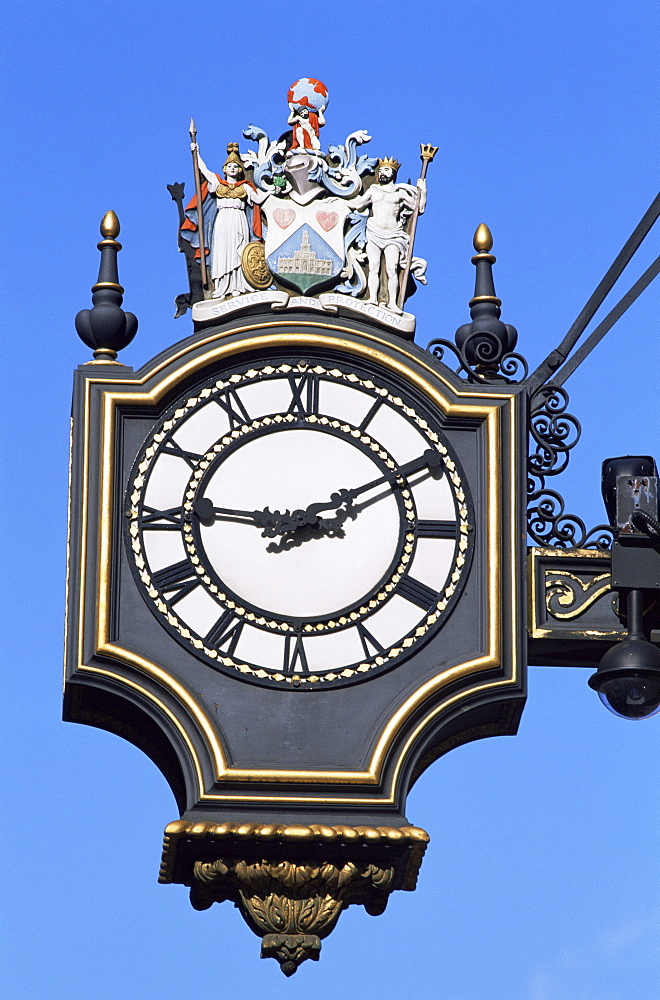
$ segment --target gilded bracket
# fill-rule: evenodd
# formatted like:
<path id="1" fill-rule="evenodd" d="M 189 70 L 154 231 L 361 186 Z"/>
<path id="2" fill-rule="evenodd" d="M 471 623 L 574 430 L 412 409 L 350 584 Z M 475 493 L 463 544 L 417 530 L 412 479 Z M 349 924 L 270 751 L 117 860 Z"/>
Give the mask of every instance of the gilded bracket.
<path id="1" fill-rule="evenodd" d="M 575 574 L 563 569 L 547 569 L 546 573 L 545 588 L 545 607 L 547 614 L 558 621 L 568 621 L 580 617 L 598 600 L 611 590 L 611 573 L 601 573 L 589 579 L 583 579 Z"/>
<path id="2" fill-rule="evenodd" d="M 198 910 L 209 909 L 214 902 L 233 901 L 252 930 L 262 938 L 261 957 L 275 957 L 287 977 L 293 974 L 305 959 L 319 960 L 322 939 L 332 931 L 342 911 L 352 904 L 362 904 L 370 915 L 382 914 L 393 889 L 413 890 L 429 836 L 419 828 L 276 825 L 177 821 L 166 828 L 160 882 L 182 882 L 190 887 L 191 904 Z"/>

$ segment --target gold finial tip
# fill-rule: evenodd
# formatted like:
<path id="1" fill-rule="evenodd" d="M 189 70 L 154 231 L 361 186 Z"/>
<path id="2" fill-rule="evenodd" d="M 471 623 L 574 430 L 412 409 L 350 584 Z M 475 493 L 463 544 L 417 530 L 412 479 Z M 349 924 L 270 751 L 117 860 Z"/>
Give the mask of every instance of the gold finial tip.
<path id="1" fill-rule="evenodd" d="M 101 235 L 105 238 L 116 239 L 120 231 L 120 222 L 115 212 L 111 210 L 106 213 L 101 221 L 100 228 Z"/>
<path id="2" fill-rule="evenodd" d="M 475 232 L 473 240 L 474 249 L 478 252 L 490 252 L 493 244 L 493 240 L 491 232 L 489 228 L 486 224 L 482 223 L 478 227 Z"/>

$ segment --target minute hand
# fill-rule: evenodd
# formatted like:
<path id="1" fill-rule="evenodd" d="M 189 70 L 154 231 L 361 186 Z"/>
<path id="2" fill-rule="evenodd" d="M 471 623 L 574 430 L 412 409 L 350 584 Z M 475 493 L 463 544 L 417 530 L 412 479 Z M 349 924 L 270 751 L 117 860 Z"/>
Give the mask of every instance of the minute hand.
<path id="1" fill-rule="evenodd" d="M 392 483 L 401 478 L 405 478 L 426 467 L 433 469 L 441 469 L 442 459 L 438 452 L 429 449 L 422 455 L 398 468 L 363 485 L 349 490 L 342 489 L 332 494 L 328 501 L 311 504 L 303 510 L 299 510 L 280 516 L 270 529 L 269 534 L 284 534 L 304 525 L 326 528 L 339 528 L 348 517 L 353 500 L 364 493 L 386 483 Z M 330 518 L 320 518 L 320 512 L 335 509 L 337 514 Z"/>
<path id="2" fill-rule="evenodd" d="M 442 467 L 442 458 L 438 452 L 431 450 L 427 450 L 420 456 L 401 466 L 397 469 L 378 478 L 360 487 L 349 490 L 343 490 L 339 491 L 342 501 L 355 499 L 356 497 L 369 490 L 387 482 L 393 482 L 400 478 L 406 478 L 425 467 L 432 469 Z M 325 509 L 335 505 L 329 503 L 320 508 Z M 320 505 L 310 505 L 315 508 Z M 332 499 L 338 495 L 334 494 Z"/>

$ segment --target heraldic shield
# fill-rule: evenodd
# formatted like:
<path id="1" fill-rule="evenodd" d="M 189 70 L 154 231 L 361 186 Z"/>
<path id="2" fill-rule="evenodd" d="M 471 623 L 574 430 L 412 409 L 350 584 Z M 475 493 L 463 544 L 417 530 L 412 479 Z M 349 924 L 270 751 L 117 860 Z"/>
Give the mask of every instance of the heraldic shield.
<path id="1" fill-rule="evenodd" d="M 266 260 L 271 271 L 284 284 L 306 294 L 333 284 L 345 265 L 344 227 L 347 216 L 350 210 L 348 205 L 339 199 L 330 199 L 302 206 L 289 199 L 283 206 L 281 199 L 269 198 L 263 208 L 268 220 L 268 228 L 265 241 Z"/>

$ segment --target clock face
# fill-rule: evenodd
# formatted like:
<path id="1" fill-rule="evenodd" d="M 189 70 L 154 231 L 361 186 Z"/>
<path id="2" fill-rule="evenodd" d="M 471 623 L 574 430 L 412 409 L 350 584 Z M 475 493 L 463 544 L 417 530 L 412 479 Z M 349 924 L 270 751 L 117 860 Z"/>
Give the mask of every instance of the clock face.
<path id="1" fill-rule="evenodd" d="M 471 508 L 462 472 L 432 414 L 393 383 L 352 366 L 311 357 L 240 367 L 180 398 L 146 441 L 131 473 L 126 497 L 127 541 L 134 577 L 150 609 L 177 640 L 211 666 L 258 683 L 307 689 L 350 683 L 397 664 L 442 626 L 455 601 L 467 569 L 472 546 Z"/>

